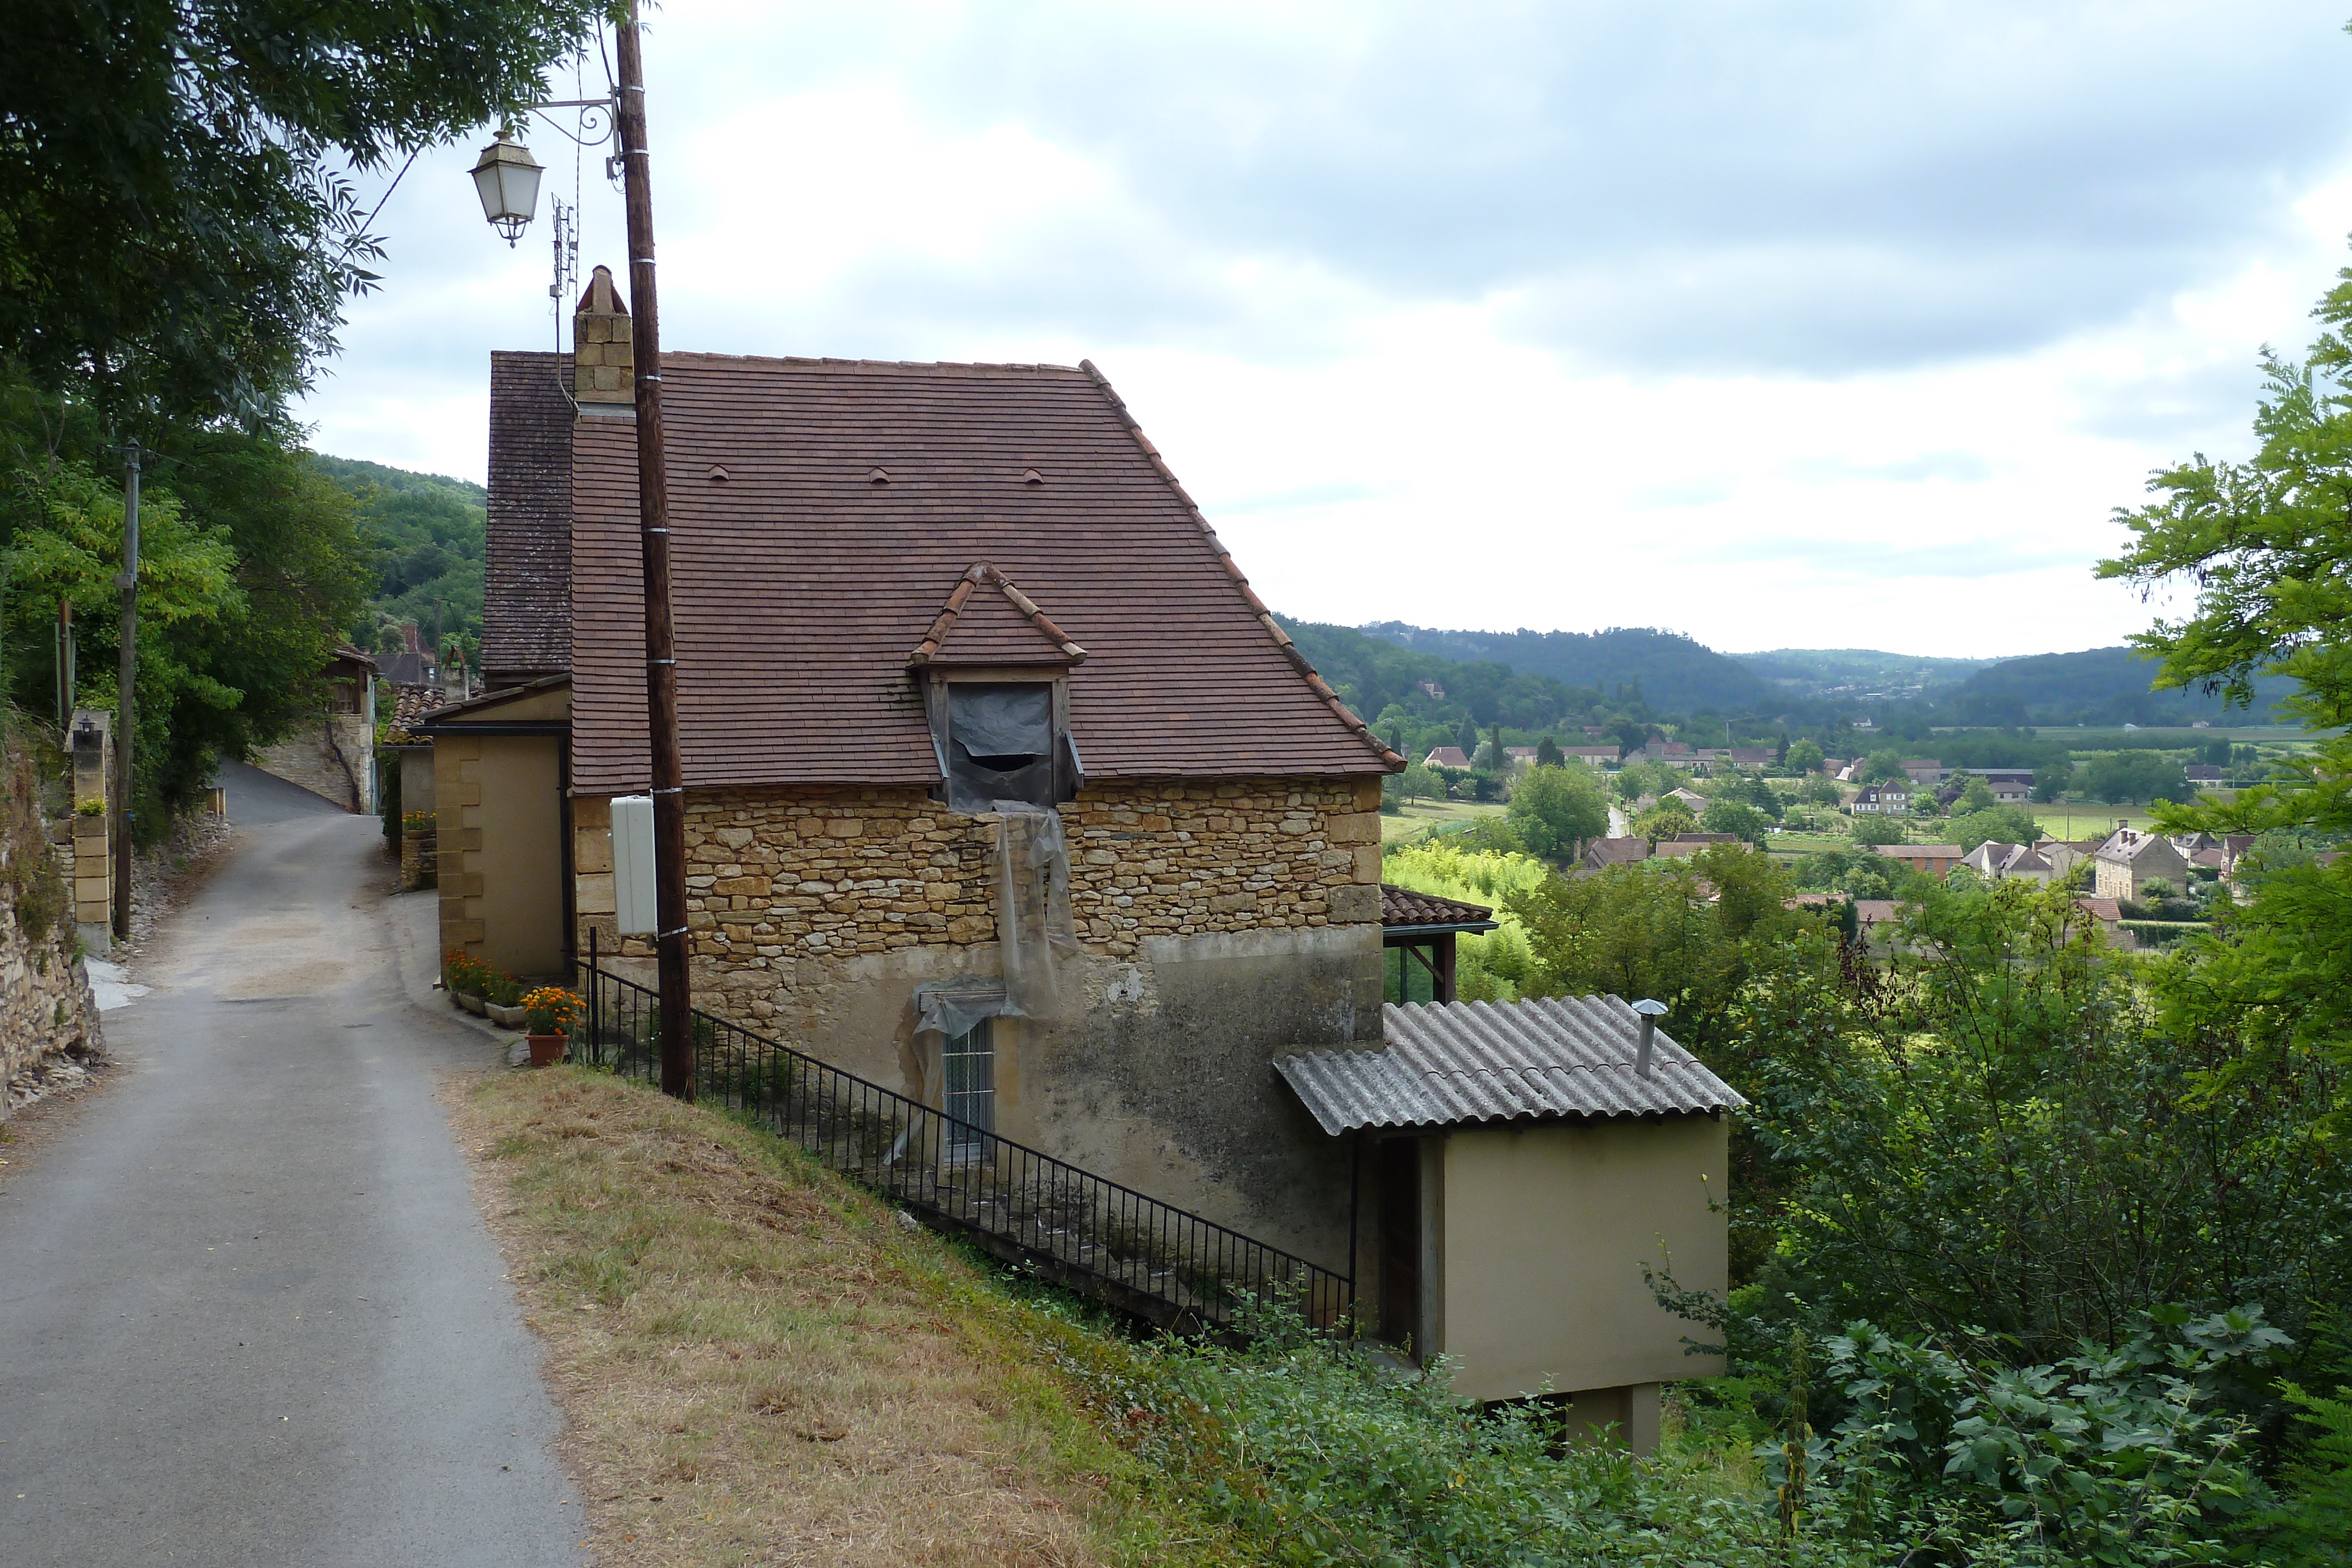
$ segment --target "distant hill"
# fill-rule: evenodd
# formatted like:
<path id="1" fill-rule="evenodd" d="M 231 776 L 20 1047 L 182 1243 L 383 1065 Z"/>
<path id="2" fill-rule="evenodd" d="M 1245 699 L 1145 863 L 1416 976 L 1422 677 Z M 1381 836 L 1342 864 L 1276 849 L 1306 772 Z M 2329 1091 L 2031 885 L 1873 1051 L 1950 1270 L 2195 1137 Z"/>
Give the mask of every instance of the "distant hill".
<path id="1" fill-rule="evenodd" d="M 2293 683 L 2278 676 L 2258 680 L 2252 711 L 2229 710 L 2219 696 L 2208 697 L 2192 690 L 2156 692 L 2149 689 L 2157 665 L 2132 648 L 2120 646 L 2003 660 L 1970 675 L 1936 702 L 1937 722 L 1969 725 L 2186 725 L 2195 721 L 2273 723 L 2273 704 L 2291 691 Z"/>
<path id="2" fill-rule="evenodd" d="M 1727 655 L 1791 697 L 1851 703 L 1866 698 L 1940 697 L 1975 673 L 2000 661 L 1987 658 L 1936 658 L 1874 650 L 1779 650 Z"/>
<path id="3" fill-rule="evenodd" d="M 481 625 L 487 491 L 464 480 L 413 472 L 367 461 L 315 455 L 312 460 L 321 473 L 355 497 L 363 538 L 381 552 L 382 574 L 371 601 L 372 615 L 415 622 L 430 643 L 437 612 L 444 635 L 478 650 Z"/>
<path id="4" fill-rule="evenodd" d="M 1711 709 L 1719 714 L 1741 716 L 1772 712 L 1788 706 L 1787 698 L 1744 665 L 1681 634 L 1645 628 L 1615 628 L 1591 633 L 1520 630 L 1509 632 L 1432 630 L 1390 621 L 1361 626 L 1361 632 L 1404 647 L 1454 660 L 1497 662 L 1522 674 L 1548 676 L 1570 687 L 1591 688 L 1614 699 L 1621 688 L 1636 686 L 1651 709 L 1663 713 Z"/>
<path id="5" fill-rule="evenodd" d="M 1420 722 L 1456 722 L 1466 716 L 1482 726 L 1499 722 L 1515 728 L 1547 730 L 1571 720 L 1581 721 L 1600 700 L 1597 692 L 1572 687 L 1552 677 L 1517 672 L 1500 662 L 1464 660 L 1403 647 L 1348 627 L 1277 618 L 1300 651 L 1353 709 L 1373 722 L 1392 707 L 1402 708 Z"/>

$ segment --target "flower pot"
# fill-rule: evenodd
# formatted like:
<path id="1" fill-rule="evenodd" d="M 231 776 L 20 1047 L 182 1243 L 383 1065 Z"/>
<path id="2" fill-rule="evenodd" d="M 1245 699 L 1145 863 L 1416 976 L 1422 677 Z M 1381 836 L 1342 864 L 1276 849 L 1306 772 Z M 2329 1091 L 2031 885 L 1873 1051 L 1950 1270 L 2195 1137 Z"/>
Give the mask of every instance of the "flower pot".
<path id="1" fill-rule="evenodd" d="M 494 1022 L 505 1028 L 519 1030 L 524 1029 L 528 1021 L 526 1009 L 520 1006 L 505 1006 L 493 1002 L 485 1002 L 486 1016 Z"/>
<path id="2" fill-rule="evenodd" d="M 469 993 L 455 993 L 456 998 L 462 1008 L 478 1015 L 486 1016 L 486 1003 L 482 998 Z"/>
<path id="3" fill-rule="evenodd" d="M 559 1062 L 563 1059 L 568 1044 L 568 1036 L 562 1033 L 539 1034 L 533 1033 L 527 1036 L 530 1049 L 530 1065 L 535 1068 L 550 1066 Z"/>

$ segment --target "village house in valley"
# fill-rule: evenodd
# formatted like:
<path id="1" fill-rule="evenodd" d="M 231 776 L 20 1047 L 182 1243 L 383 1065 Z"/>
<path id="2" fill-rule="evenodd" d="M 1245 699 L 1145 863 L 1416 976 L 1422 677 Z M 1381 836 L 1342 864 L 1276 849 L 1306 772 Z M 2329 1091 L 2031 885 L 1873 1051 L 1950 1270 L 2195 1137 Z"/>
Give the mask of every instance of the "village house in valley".
<path id="1" fill-rule="evenodd" d="M 673 354 L 662 364 L 687 821 L 689 947 L 697 1005 L 929 1106 L 1339 1271 L 1353 1263 L 1367 1315 L 1437 1189 L 1385 1210 L 1366 1172 L 1381 1124 L 1331 1121 L 1276 1065 L 1304 1057 L 1386 1061 L 1385 952 L 1442 977 L 1426 994 L 1450 999 L 1453 933 L 1483 929 L 1484 909 L 1382 894 L 1379 813 L 1381 779 L 1405 766 L 1304 662 L 1103 376 L 1087 366 L 910 364 Z M 411 724 L 432 741 L 443 941 L 529 975 L 563 976 L 586 957 L 651 983 L 649 947 L 617 921 L 613 802 L 647 789 L 635 455 L 624 305 L 599 267 L 575 318 L 575 352 L 494 355 L 483 694 Z M 1437 1257 L 1417 1261 L 1411 1322 L 1517 1338 L 1507 1364 L 1487 1349 L 1470 1375 L 1483 1390 L 1540 1364 L 1564 1375 L 1577 1324 L 1515 1329 L 1519 1287 L 1485 1263 L 1450 1276 Z M 1682 1114 L 1720 1119 L 1738 1099 L 1619 1002 L 1590 999 L 1610 1026 L 1580 1047 L 1590 1107 L 1530 1105 L 1521 1116 L 1633 1121 L 1640 1104 L 1609 1099 L 1650 1033 Z M 1720 1136 L 1667 1151 L 1673 1223 L 1634 1211 L 1643 1239 L 1667 1233 L 1689 1280 L 1720 1281 L 1723 1231 L 1702 1196 L 1722 1181 Z M 1496 1191 L 1487 1233 L 1504 1239 L 1528 1196 Z M 1642 1254 L 1607 1258 L 1612 1281 L 1636 1282 Z M 1675 1376 L 1636 1355 L 1623 1385 Z M 1657 1310 L 1642 1343 L 1686 1328 Z M 1569 1051 L 1538 1030 L 1519 1049 Z M 1559 1242 L 1591 1267 L 1595 1239 Z M 1565 1189 L 1532 1206 L 1579 1207 Z"/>

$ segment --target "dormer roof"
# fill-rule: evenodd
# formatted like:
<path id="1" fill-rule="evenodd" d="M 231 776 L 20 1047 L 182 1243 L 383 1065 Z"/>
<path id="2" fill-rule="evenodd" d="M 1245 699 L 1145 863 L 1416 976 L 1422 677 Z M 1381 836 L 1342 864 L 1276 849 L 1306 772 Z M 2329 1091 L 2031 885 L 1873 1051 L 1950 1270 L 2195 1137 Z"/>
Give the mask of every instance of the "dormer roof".
<path id="1" fill-rule="evenodd" d="M 1087 651 L 1076 643 L 1008 578 L 992 565 L 984 562 L 972 565 L 959 580 L 907 662 L 912 666 L 1048 664 L 1066 667 L 1083 662 Z"/>

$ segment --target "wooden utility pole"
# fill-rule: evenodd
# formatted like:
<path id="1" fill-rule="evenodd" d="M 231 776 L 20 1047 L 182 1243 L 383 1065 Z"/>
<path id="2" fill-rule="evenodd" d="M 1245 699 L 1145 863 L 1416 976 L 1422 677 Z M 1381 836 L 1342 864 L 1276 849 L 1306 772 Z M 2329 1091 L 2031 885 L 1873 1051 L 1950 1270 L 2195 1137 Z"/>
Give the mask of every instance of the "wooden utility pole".
<path id="1" fill-rule="evenodd" d="M 120 578 L 121 609 L 118 710 L 115 747 L 116 773 L 113 809 L 111 932 L 116 940 L 127 940 L 131 933 L 132 856 L 131 804 L 132 797 L 135 719 L 136 605 L 139 541 L 140 449 L 134 440 L 125 446 L 125 515 L 123 566 Z"/>
<path id="2" fill-rule="evenodd" d="M 663 1092 L 690 1102 L 695 1094 L 687 927 L 682 760 L 679 743 L 676 652 L 672 618 L 655 256 L 645 94 L 636 4 L 631 0 L 627 16 L 615 29 L 619 92 L 615 122 L 621 138 L 630 273 L 647 704 L 656 878 L 656 948 Z"/>

